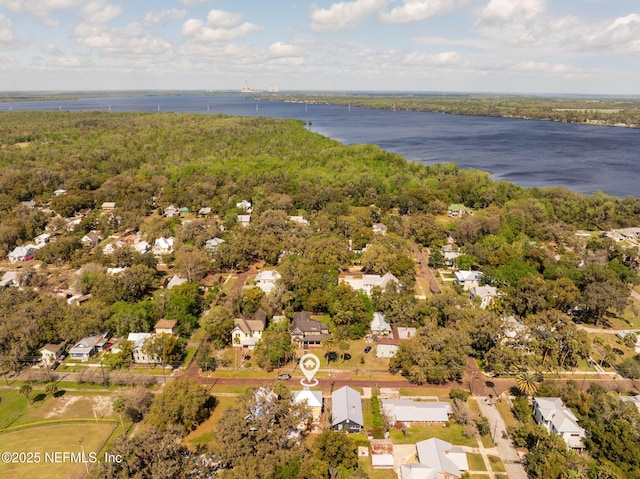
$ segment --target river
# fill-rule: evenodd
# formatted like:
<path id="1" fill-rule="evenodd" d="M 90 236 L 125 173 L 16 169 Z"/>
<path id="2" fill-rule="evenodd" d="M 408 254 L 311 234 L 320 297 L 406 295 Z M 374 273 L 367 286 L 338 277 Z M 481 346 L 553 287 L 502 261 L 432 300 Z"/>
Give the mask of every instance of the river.
<path id="1" fill-rule="evenodd" d="M 598 190 L 614 196 L 640 196 L 640 129 L 633 129 L 490 117 L 459 116 L 434 113 L 367 109 L 330 105 L 294 103 L 253 99 L 238 95 L 204 95 L 146 96 L 85 98 L 76 100 L 13 102 L 0 104 L 0 111 L 41 110 L 83 111 L 90 110 L 112 111 L 183 112 L 248 116 L 268 116 L 278 118 L 298 118 L 308 122 L 310 130 L 347 144 L 366 143 L 375 144 L 388 151 L 400 154 L 410 160 L 427 164 L 453 162 L 464 168 L 474 168 L 490 172 L 494 179 L 510 181 L 525 187 L 563 186 L 581 193 L 590 194 Z"/>

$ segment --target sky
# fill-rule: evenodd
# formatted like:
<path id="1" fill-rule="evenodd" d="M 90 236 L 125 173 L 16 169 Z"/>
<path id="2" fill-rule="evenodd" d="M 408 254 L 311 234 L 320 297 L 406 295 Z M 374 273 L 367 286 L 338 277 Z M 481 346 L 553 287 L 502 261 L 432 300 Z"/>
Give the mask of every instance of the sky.
<path id="1" fill-rule="evenodd" d="M 240 90 L 246 84 L 254 90 L 277 85 L 280 91 L 307 90 L 355 91 L 416 91 L 640 95 L 640 0 L 363 0 L 300 2 L 285 0 L 0 0 L 0 91 L 122 90 L 159 89 L 184 90 Z"/>

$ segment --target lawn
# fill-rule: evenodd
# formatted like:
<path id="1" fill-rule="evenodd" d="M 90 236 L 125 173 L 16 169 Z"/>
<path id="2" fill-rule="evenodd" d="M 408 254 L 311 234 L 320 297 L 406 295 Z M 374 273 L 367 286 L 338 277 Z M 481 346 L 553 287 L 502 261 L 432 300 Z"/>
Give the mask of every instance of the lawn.
<path id="1" fill-rule="evenodd" d="M 420 425 L 410 426 L 407 430 L 407 437 L 405 438 L 401 430 L 397 429 L 390 430 L 390 438 L 394 444 L 414 444 L 417 442 L 435 437 L 451 443 L 451 444 L 456 445 L 474 447 L 478 446 L 476 439 L 473 437 L 469 438 L 463 435 L 463 426 L 455 424 L 444 426 L 438 426 Z"/>
<path id="2" fill-rule="evenodd" d="M 499 401 L 501 402 L 496 402 L 496 406 L 507 428 L 512 427 L 516 427 L 520 424 L 511 411 L 510 407 L 507 401 Z"/>
<path id="3" fill-rule="evenodd" d="M 217 422 L 225 413 L 228 408 L 237 402 L 237 398 L 233 396 L 216 396 L 217 404 L 210 417 L 193 431 L 185 437 L 184 442 L 187 446 L 193 449 L 198 445 L 212 442 L 214 438 L 215 426 Z"/>
<path id="4" fill-rule="evenodd" d="M 358 463 L 359 469 L 366 473 L 367 477 L 371 479 L 397 479 L 396 473 L 392 470 L 373 469 L 371 465 L 371 460 L 368 456 L 363 458 L 359 458 Z"/>
<path id="5" fill-rule="evenodd" d="M 469 470 L 474 471 L 487 471 L 487 468 L 485 464 L 481 454 L 475 453 L 467 453 L 467 458 L 469 466 Z"/>
<path id="6" fill-rule="evenodd" d="M 507 471 L 505 469 L 501 459 L 498 456 L 488 455 L 488 457 L 490 465 L 492 471 L 497 472 L 503 473 Z"/>
<path id="7" fill-rule="evenodd" d="M 88 462 L 98 458 L 103 446 L 115 429 L 118 423 L 97 423 L 89 421 L 80 424 L 47 424 L 19 429 L 14 431 L 0 433 L 0 441 L 4 444 L 3 451 L 32 453 L 31 459 L 40 463 L 16 464 L 11 464 L 4 461 L 0 462 L 0 476 L 4 479 L 21 479 L 26 477 L 44 479 L 64 479 L 75 476 L 80 473 L 85 467 L 81 457 L 50 456 L 54 453 L 66 453 L 81 454 L 83 446 Z"/>

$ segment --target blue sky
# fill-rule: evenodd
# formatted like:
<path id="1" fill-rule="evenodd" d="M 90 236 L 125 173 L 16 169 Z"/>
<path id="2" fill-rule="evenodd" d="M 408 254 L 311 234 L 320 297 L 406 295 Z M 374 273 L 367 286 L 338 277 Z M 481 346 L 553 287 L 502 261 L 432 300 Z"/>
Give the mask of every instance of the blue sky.
<path id="1" fill-rule="evenodd" d="M 636 0 L 364 0 L 300 2 L 269 0 L 0 0 L 0 90 L 240 89 L 246 81 L 254 90 L 276 85 L 282 90 L 468 91 L 477 92 L 615 94 L 640 94 L 640 2 Z"/>

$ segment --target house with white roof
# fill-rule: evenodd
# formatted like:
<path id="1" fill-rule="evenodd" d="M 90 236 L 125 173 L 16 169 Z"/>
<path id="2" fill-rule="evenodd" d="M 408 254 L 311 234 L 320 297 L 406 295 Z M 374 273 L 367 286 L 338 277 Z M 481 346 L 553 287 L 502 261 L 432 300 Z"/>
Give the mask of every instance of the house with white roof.
<path id="1" fill-rule="evenodd" d="M 534 406 L 533 413 L 536 423 L 544 426 L 551 433 L 561 435 L 570 449 L 583 449 L 584 447 L 582 440 L 586 437 L 586 431 L 578 425 L 578 420 L 569 408 L 565 407 L 560 397 L 548 397 L 548 398 L 536 397 L 534 400 Z"/>
<path id="2" fill-rule="evenodd" d="M 332 392 L 332 428 L 337 431 L 344 431 L 348 433 L 356 433 L 361 432 L 364 427 L 364 423 L 362 409 L 361 394 L 350 386 L 345 386 Z"/>
<path id="3" fill-rule="evenodd" d="M 384 290 L 391 284 L 398 284 L 398 280 L 392 273 L 387 273 L 382 276 L 375 274 L 364 274 L 360 276 L 347 276 L 340 278 L 339 282 L 349 284 L 355 291 L 359 290 L 363 291 L 370 296 L 372 289 L 377 286 Z"/>
<path id="4" fill-rule="evenodd" d="M 218 237 L 207 240 L 205 243 L 205 248 L 208 252 L 212 253 L 216 251 L 216 250 L 221 244 L 225 243 L 225 239 L 217 238 Z"/>
<path id="5" fill-rule="evenodd" d="M 462 448 L 437 438 L 433 438 L 416 443 L 417 454 L 419 463 L 402 465 L 400 469 L 400 475 L 401 479 L 456 479 L 461 478 L 464 472 L 469 470 L 468 460 L 466 454 Z"/>
<path id="6" fill-rule="evenodd" d="M 240 225 L 244 227 L 248 227 L 250 224 L 251 220 L 251 216 L 250 214 L 246 214 L 244 215 L 238 215 L 237 217 L 237 221 Z"/>
<path id="7" fill-rule="evenodd" d="M 312 416 L 311 420 L 314 425 L 319 425 L 323 407 L 323 402 L 322 391 L 314 391 L 307 389 L 304 390 L 292 391 L 294 402 L 297 403 L 305 404 L 307 408 L 311 411 Z"/>
<path id="8" fill-rule="evenodd" d="M 250 201 L 246 200 L 242 200 L 241 202 L 236 203 L 236 207 L 243 210 L 248 213 L 252 213 L 252 204 Z"/>
<path id="9" fill-rule="evenodd" d="M 165 238 L 164 236 L 160 238 L 156 239 L 153 248 L 153 255 L 158 257 L 159 256 L 171 254 L 173 253 L 174 238 L 172 237 Z"/>
<path id="10" fill-rule="evenodd" d="M 295 216 L 289 216 L 289 221 L 294 222 L 301 225 L 308 225 L 309 223 L 308 219 L 307 221 L 303 216 L 293 215 Z"/>
<path id="11" fill-rule="evenodd" d="M 134 363 L 142 364 L 146 364 L 159 363 L 160 361 L 158 358 L 152 357 L 143 352 L 143 348 L 146 341 L 153 336 L 153 333 L 140 332 L 138 333 L 129 333 L 127 340 L 132 343 L 132 355 Z"/>
<path id="12" fill-rule="evenodd" d="M 6 271 L 3 275 L 0 281 L 0 287 L 20 287 L 19 280 L 19 273 L 16 271 Z"/>
<path id="13" fill-rule="evenodd" d="M 483 273 L 478 271 L 462 270 L 454 272 L 455 276 L 454 283 L 463 287 L 463 290 L 467 291 L 479 285 L 483 277 Z"/>
<path id="14" fill-rule="evenodd" d="M 487 284 L 482 286 L 475 286 L 470 289 L 469 299 L 473 302 L 476 298 L 480 298 L 480 309 L 486 309 L 490 305 L 493 299 L 498 297 L 499 295 L 496 288 Z"/>
<path id="15" fill-rule="evenodd" d="M 382 399 L 382 408 L 387 417 L 394 423 L 402 423 L 409 424 L 418 423 L 445 424 L 448 420 L 451 413 L 451 404 L 447 402 L 415 401 L 408 399 Z"/>
<path id="16" fill-rule="evenodd" d="M 383 236 L 387 234 L 388 229 L 386 225 L 381 223 L 373 223 L 372 228 L 374 235 L 379 235 Z"/>
<path id="17" fill-rule="evenodd" d="M 80 240 L 81 243 L 86 246 L 90 246 L 91 247 L 96 245 L 100 242 L 101 232 L 96 230 L 92 230 L 83 236 Z"/>
<path id="18" fill-rule="evenodd" d="M 38 245 L 48 243 L 51 236 L 49 233 L 44 233 L 35 237 L 34 240 L 35 244 Z"/>
<path id="19" fill-rule="evenodd" d="M 391 325 L 385 321 L 385 317 L 384 313 L 380 312 L 374 312 L 372 320 L 370 324 L 370 329 L 373 335 L 378 336 L 387 336 L 391 334 Z"/>
<path id="20" fill-rule="evenodd" d="M 265 294 L 269 294 L 276 287 L 276 282 L 281 278 L 281 274 L 274 270 L 264 270 L 257 274 L 255 280 L 256 286 L 262 290 Z"/>
<path id="21" fill-rule="evenodd" d="M 175 287 L 188 282 L 187 278 L 185 278 L 179 275 L 174 275 L 169 281 L 166 286 L 166 289 L 172 289 Z"/>
<path id="22" fill-rule="evenodd" d="M 13 263 L 24 261 L 29 257 L 33 255 L 36 249 L 34 244 L 26 244 L 28 245 L 18 246 L 12 251 L 7 256 L 10 262 Z"/>

